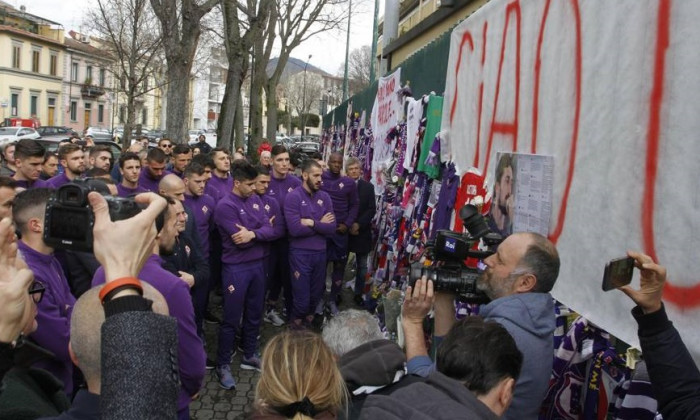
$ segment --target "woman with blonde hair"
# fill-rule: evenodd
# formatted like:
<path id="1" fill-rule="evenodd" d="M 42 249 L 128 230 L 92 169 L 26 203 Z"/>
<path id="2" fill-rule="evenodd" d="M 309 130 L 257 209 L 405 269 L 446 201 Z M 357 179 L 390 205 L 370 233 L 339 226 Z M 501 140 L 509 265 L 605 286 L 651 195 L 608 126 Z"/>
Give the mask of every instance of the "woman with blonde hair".
<path id="1" fill-rule="evenodd" d="M 278 419 L 285 418 L 297 420 L 310 419 L 335 419 L 338 412 L 347 404 L 347 393 L 344 381 L 338 369 L 332 353 L 320 336 L 309 331 L 290 331 L 279 334 L 272 338 L 265 348 L 262 358 L 262 372 L 256 388 L 256 403 L 254 419 Z"/>

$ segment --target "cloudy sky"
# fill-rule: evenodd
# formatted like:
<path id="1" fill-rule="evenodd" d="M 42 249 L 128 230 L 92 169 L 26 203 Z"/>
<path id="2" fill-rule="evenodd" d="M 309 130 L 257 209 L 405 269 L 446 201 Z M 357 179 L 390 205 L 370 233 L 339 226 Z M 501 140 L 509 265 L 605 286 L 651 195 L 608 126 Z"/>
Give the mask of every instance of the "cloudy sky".
<path id="1" fill-rule="evenodd" d="M 293 51 L 292 56 L 306 61 L 307 56 L 312 55 L 310 63 L 332 74 L 338 74 L 345 57 L 346 30 L 340 30 L 325 33 L 307 41 Z M 95 0 L 70 0 L 57 3 L 56 0 L 3 0 L 17 8 L 23 5 L 27 7 L 27 12 L 62 24 L 67 32 L 72 29 L 80 30 L 81 25 L 86 8 L 94 7 Z M 371 45 L 372 39 L 372 24 L 374 4 L 373 0 L 354 0 L 351 26 L 350 49 L 358 48 L 364 45 Z M 383 1 L 380 0 L 380 17 L 383 10 Z"/>

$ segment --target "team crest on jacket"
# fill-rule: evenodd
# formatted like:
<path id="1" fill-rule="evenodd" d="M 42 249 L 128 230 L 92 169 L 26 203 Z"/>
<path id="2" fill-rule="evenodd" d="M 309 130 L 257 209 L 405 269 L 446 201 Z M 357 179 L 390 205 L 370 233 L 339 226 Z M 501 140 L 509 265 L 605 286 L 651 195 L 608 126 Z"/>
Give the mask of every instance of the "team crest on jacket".
<path id="1" fill-rule="evenodd" d="M 188 257 L 190 256 L 191 250 L 189 246 L 187 245 L 186 244 L 185 249 L 186 253 Z"/>
<path id="2" fill-rule="evenodd" d="M 269 212 L 270 211 L 270 207 L 269 204 L 266 204 L 264 207 L 265 211 Z"/>
<path id="3" fill-rule="evenodd" d="M 287 191 L 290 192 L 294 191 L 293 190 L 292 186 L 291 188 L 290 186 Z"/>
<path id="4" fill-rule="evenodd" d="M 342 182 L 338 184 L 338 185 L 341 190 L 344 186 L 344 185 Z"/>
<path id="5" fill-rule="evenodd" d="M 229 285 L 229 287 L 227 288 L 230 294 L 231 292 L 231 294 L 235 291 L 235 287 L 233 285 Z"/>
<path id="6" fill-rule="evenodd" d="M 259 210 L 259 206 L 256 202 L 254 205 L 253 203 L 253 209 L 258 210 Z"/>
<path id="7" fill-rule="evenodd" d="M 323 204 L 323 200 L 319 199 L 317 202 L 318 205 L 322 206 Z"/>
<path id="8" fill-rule="evenodd" d="M 206 205 L 201 208 L 203 209 L 201 209 L 204 214 L 206 214 L 208 211 L 209 210 L 207 206 Z"/>
<path id="9" fill-rule="evenodd" d="M 299 279 L 300 275 L 300 272 L 299 271 L 295 271 L 294 274 L 295 278 L 298 279 Z"/>

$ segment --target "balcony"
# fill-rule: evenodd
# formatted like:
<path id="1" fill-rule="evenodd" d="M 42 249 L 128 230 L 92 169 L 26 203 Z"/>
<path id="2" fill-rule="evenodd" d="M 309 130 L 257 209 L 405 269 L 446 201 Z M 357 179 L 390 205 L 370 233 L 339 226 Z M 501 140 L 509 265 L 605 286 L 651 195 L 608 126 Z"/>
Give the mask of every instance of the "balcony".
<path id="1" fill-rule="evenodd" d="M 105 89 L 102 87 L 90 85 L 84 84 L 86 85 L 82 85 L 81 89 L 81 93 L 84 99 L 85 98 L 96 98 L 101 96 L 105 94 Z"/>

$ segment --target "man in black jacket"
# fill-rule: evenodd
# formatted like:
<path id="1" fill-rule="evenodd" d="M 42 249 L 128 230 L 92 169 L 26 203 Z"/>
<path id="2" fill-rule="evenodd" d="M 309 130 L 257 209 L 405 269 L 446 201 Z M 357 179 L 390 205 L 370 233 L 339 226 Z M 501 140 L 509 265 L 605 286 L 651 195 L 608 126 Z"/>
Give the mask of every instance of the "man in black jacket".
<path id="1" fill-rule="evenodd" d="M 368 268 L 368 257 L 373 248 L 372 227 L 372 221 L 376 212 L 376 202 L 374 186 L 361 178 L 362 170 L 361 172 L 360 162 L 357 158 L 351 157 L 346 160 L 346 172 L 348 176 L 357 182 L 359 201 L 359 212 L 355 223 L 353 223 L 349 230 L 349 242 L 348 247 L 349 251 L 355 253 L 357 266 L 354 290 L 354 299 L 356 304 L 363 305 L 363 300 L 362 296 L 365 288 L 365 281 Z"/>
<path id="2" fill-rule="evenodd" d="M 626 294 L 638 305 L 631 311 L 639 326 L 638 332 L 640 343 L 655 396 L 658 401 L 658 410 L 665 420 L 678 419 L 700 419 L 700 373 L 681 337 L 667 316 L 662 301 L 663 290 L 666 277 L 666 268 L 653 262 L 650 256 L 635 252 L 628 252 L 629 256 L 635 259 L 635 265 L 641 271 L 640 290 L 636 290 L 629 286 L 625 286 L 619 289 Z"/>

